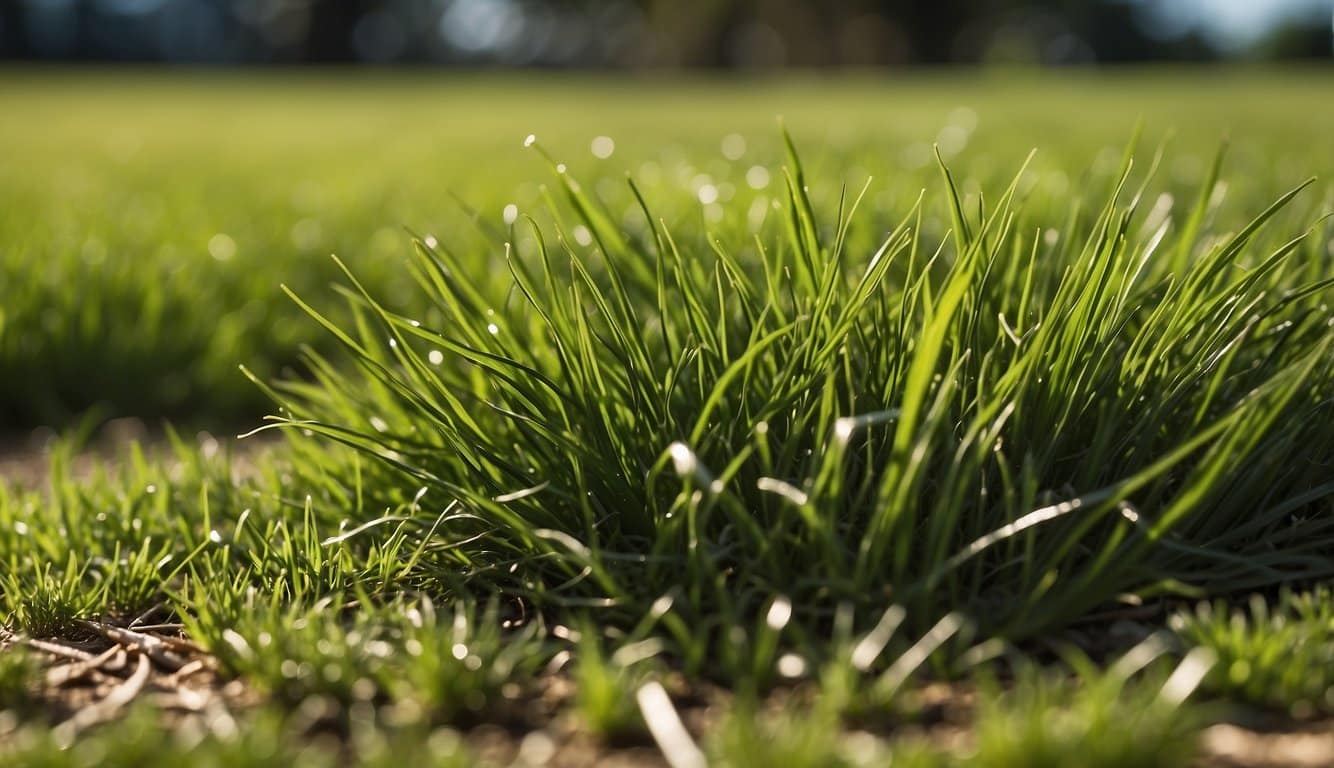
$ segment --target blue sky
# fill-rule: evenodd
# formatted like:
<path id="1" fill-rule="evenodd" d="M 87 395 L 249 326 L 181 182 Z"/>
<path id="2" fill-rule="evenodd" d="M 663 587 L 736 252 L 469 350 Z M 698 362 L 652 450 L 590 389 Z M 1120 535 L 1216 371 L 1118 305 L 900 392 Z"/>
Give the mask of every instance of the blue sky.
<path id="1" fill-rule="evenodd" d="M 1254 41 L 1275 25 L 1289 18 L 1324 19 L 1326 23 L 1334 22 L 1334 0 L 1130 0 L 1146 7 L 1154 24 L 1168 37 L 1193 29 L 1199 29 L 1216 41 L 1231 47 L 1238 47 Z"/>

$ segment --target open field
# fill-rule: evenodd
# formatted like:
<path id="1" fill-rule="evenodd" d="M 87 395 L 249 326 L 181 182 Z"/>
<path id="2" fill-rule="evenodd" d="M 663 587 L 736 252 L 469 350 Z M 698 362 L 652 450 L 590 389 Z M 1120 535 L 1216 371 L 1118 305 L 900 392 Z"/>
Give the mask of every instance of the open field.
<path id="1" fill-rule="evenodd" d="M 1317 765 L 1334 756 L 1334 602 L 1334 223 L 1333 81 L 1327 70 L 1129 72 L 1112 75 L 923 75 L 898 79 L 625 80 L 312 74 L 5 72 L 0 85 L 0 424 L 11 443 L 42 452 L 0 485 L 0 756 L 88 764 L 157 758 L 223 764 L 420 761 L 583 764 L 602 758 L 649 764 L 1171 765 L 1241 756 L 1261 726 L 1292 732 L 1274 754 Z M 85 455 L 86 435 L 106 417 L 142 418 L 159 437 L 147 449 L 111 444 L 105 469 Z M 278 441 L 217 439 L 260 425 Z"/>
<path id="2" fill-rule="evenodd" d="M 549 174 L 539 157 L 519 146 L 530 132 L 620 213 L 630 202 L 621 177 L 631 172 L 659 213 L 699 234 L 701 221 L 694 188 L 710 181 L 728 196 L 720 233 L 744 229 L 755 197 L 781 198 L 779 115 L 800 143 L 817 206 L 832 207 L 841 186 L 874 182 L 857 223 L 875 231 L 896 222 L 922 189 L 938 185 L 930 145 L 940 139 L 966 190 L 1001 190 L 1026 154 L 1035 147 L 1033 214 L 1058 227 L 1070 209 L 1068 195 L 1091 183 L 1104 193 L 1138 119 L 1145 123 L 1141 171 L 1159 143 L 1173 135 L 1153 188 L 1184 201 L 1203 177 L 1221 140 L 1232 137 L 1223 225 L 1260 209 L 1296 182 L 1334 166 L 1334 149 L 1322 130 L 1334 118 L 1327 74 L 1319 70 L 1270 76 L 1212 71 L 1163 79 L 1155 73 L 1053 80 L 995 76 L 921 76 L 888 81 L 808 78 L 747 83 L 595 80 L 281 75 L 76 75 L 8 73 L 0 81 L 6 116 L 0 123 L 0 224 L 6 332 L 0 341 L 0 417 L 14 429 L 63 419 L 100 399 L 118 415 L 167 416 L 208 425 L 252 419 L 267 412 L 267 404 L 234 369 L 239 361 L 268 376 L 295 360 L 297 345 L 323 338 L 275 288 L 283 282 L 303 293 L 323 291 L 335 273 L 327 255 L 337 252 L 377 289 L 397 298 L 411 291 L 401 265 L 410 248 L 403 228 L 439 236 L 480 263 L 497 257 L 495 234 L 479 236 L 454 198 L 464 200 L 494 229 L 506 204 L 537 213 Z M 1308 221 L 1322 208 L 1327 185 L 1296 201 L 1291 220 Z M 756 163 L 772 172 L 769 186 L 753 195 L 745 174 Z M 744 136 L 745 155 L 731 161 L 719 152 L 723 136 Z M 615 139 L 614 155 L 600 161 L 589 152 L 590 141 L 601 134 Z M 927 196 L 928 213 L 944 215 L 940 193 Z"/>

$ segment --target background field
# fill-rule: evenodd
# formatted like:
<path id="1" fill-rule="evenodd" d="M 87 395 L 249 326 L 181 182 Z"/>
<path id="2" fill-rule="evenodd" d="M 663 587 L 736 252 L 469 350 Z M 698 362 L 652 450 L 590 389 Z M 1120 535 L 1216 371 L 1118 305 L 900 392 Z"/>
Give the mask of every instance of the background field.
<path id="1" fill-rule="evenodd" d="M 1324 128 L 1334 116 L 1324 69 L 1260 72 L 1211 69 L 1163 74 L 1157 70 L 1077 74 L 1056 78 L 997 73 L 765 78 L 735 81 L 671 78 L 627 81 L 596 77 L 303 74 L 6 72 L 0 80 L 7 115 L 0 123 L 0 283 L 4 290 L 4 332 L 0 339 L 0 412 L 10 432 L 67 419 L 97 402 L 106 403 L 109 415 L 160 416 L 213 427 L 251 421 L 266 412 L 266 401 L 234 369 L 242 361 L 264 377 L 295 361 L 298 344 L 324 338 L 277 289 L 284 282 L 303 294 L 323 289 L 334 274 L 328 255 L 336 252 L 377 289 L 401 296 L 408 282 L 401 268 L 412 232 L 434 235 L 484 269 L 501 255 L 463 212 L 468 205 L 494 233 L 508 204 L 539 215 L 550 169 L 521 143 L 529 133 L 619 210 L 632 205 L 621 177 L 631 173 L 667 220 L 701 224 L 695 189 L 705 182 L 736 193 L 728 222 L 709 222 L 715 230 L 738 225 L 752 202 L 745 171 L 757 164 L 773 171 L 763 197 L 779 198 L 780 116 L 803 150 L 817 205 L 833 207 L 841 183 L 856 188 L 872 177 L 866 226 L 882 229 L 936 177 L 930 146 L 939 141 L 966 191 L 1002 186 L 1032 148 L 1039 196 L 1054 200 L 1089 185 L 1106 188 L 1139 121 L 1144 125 L 1140 164 L 1169 139 L 1160 188 L 1178 194 L 1201 181 L 1218 146 L 1231 136 L 1228 169 L 1233 182 L 1224 215 L 1239 217 L 1310 175 L 1325 176 L 1334 156 Z M 1300 200 L 1296 218 L 1311 219 L 1330 187 Z M 602 161 L 590 153 L 590 141 L 599 135 L 614 139 L 614 155 Z M 744 155 L 730 161 L 721 151 L 724 136 L 743 136 Z M 943 221 L 941 199 L 927 200 Z"/>

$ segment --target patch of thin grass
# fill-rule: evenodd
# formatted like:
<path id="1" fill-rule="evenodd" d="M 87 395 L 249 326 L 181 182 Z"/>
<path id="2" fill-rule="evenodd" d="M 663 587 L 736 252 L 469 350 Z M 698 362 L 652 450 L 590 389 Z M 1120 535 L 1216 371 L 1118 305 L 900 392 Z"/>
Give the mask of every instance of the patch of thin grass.
<path id="1" fill-rule="evenodd" d="M 1183 584 L 1218 592 L 1334 573 L 1334 530 L 1320 511 L 1334 489 L 1325 472 L 1333 451 L 1334 339 L 1327 302 L 1332 284 L 1308 263 L 1331 258 L 1309 247 L 1324 221 L 1302 232 L 1275 231 L 1274 222 L 1307 185 L 1298 185 L 1236 230 L 1215 232 L 1216 175 L 1205 180 L 1190 211 L 1159 213 L 1152 228 L 1143 209 L 1158 161 L 1138 175 L 1128 149 L 1112 188 L 1073 201 L 1068 229 L 1052 234 L 1034 226 L 1019 172 L 995 197 L 965 196 L 943 162 L 940 188 L 951 232 L 934 239 L 921 222 L 939 208 L 924 200 L 904 209 L 875 246 L 858 225 L 860 193 L 846 195 L 831 218 L 812 204 L 811 184 L 789 141 L 785 209 L 748 245 L 667 227 L 631 182 L 643 212 L 636 226 L 613 222 L 597 197 L 562 171 L 551 194 L 552 229 L 518 220 L 498 246 L 510 277 L 503 296 L 445 244 L 422 244 L 408 266 L 422 288 L 417 305 L 391 310 L 346 270 L 345 309 L 356 321 L 342 325 L 293 292 L 293 298 L 345 349 L 341 360 L 311 355 L 315 379 L 270 387 L 301 457 L 295 471 L 331 498 L 355 489 L 430 527 L 411 570 L 421 579 L 520 596 L 543 611 L 592 608 L 601 622 L 632 628 L 658 600 L 669 607 L 657 619 L 689 669 L 751 679 L 726 653 L 731 634 L 746 627 L 780 594 L 794 608 L 789 637 L 817 628 L 841 601 L 872 615 L 897 602 L 921 631 L 951 611 L 964 610 L 989 634 L 1024 638 L 1061 625 L 1125 592 L 1152 593 Z M 371 460 L 351 466 L 342 445 Z"/>
<path id="2" fill-rule="evenodd" d="M 1206 683 L 1209 690 L 1230 700 L 1281 710 L 1298 717 L 1334 712 L 1334 592 L 1323 586 L 1304 592 L 1282 591 L 1276 600 L 1268 601 L 1257 594 L 1245 606 L 1219 601 L 1202 603 L 1193 611 L 1173 615 L 1172 626 L 1185 642 L 1211 650 L 1220 661 Z"/>

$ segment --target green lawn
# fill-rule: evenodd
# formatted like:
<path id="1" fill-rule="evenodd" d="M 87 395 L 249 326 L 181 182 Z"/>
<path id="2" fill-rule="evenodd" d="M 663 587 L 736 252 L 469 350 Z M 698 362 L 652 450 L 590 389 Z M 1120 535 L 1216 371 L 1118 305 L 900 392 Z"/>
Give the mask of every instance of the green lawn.
<path id="1" fill-rule="evenodd" d="M 740 81 L 360 74 L 3 72 L 0 88 L 0 422 L 12 436 L 45 424 L 71 435 L 53 445 L 46 487 L 0 484 L 0 754 L 23 761 L 138 764 L 143 755 L 216 764 L 424 761 L 584 760 L 612 750 L 682 765 L 863 764 L 1180 765 L 1210 722 L 1259 716 L 1321 722 L 1334 712 L 1329 580 L 1334 571 L 1334 223 L 1331 74 L 1315 71 L 1149 71 L 1053 76 L 949 73 Z M 111 415 L 171 424 L 170 439 L 86 473 L 79 434 Z M 250 431 L 267 412 L 280 441 L 217 442 L 174 434 Z M 181 694 L 179 666 L 194 661 L 200 692 Z M 150 688 L 177 702 L 153 707 Z"/>

